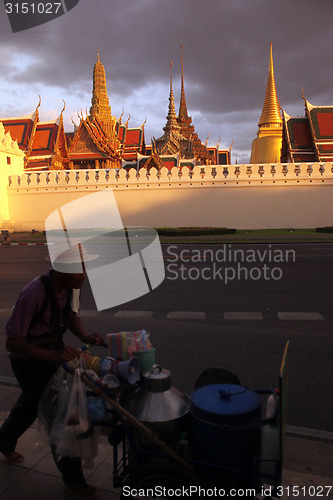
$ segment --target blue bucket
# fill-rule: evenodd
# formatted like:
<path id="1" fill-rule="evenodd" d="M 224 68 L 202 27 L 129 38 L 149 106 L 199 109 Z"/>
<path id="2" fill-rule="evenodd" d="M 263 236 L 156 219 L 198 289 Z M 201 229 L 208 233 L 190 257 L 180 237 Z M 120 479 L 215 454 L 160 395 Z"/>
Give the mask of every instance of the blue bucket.
<path id="1" fill-rule="evenodd" d="M 194 459 L 227 468 L 234 469 L 250 476 L 252 473 L 254 457 L 258 451 L 260 444 L 261 402 L 257 393 L 238 385 L 228 384 L 211 384 L 213 385 L 202 386 L 193 392 L 190 405 L 191 439 L 193 446 Z"/>

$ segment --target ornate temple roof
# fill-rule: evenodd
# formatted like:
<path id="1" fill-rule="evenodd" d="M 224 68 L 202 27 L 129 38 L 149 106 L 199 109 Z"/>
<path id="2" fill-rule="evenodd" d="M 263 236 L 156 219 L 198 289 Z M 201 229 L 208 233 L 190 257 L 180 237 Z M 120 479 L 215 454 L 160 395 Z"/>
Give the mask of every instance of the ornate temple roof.
<path id="1" fill-rule="evenodd" d="M 333 106 L 315 106 L 309 103 L 302 93 L 305 104 L 306 115 L 308 118 L 313 141 L 318 159 L 320 161 L 333 161 Z"/>
<path id="2" fill-rule="evenodd" d="M 39 101 L 35 111 L 31 114 L 26 116 L 10 118 L 6 118 L 0 119 L 6 131 L 6 132 L 10 132 L 12 138 L 17 141 L 19 146 L 22 151 L 27 152 L 32 142 L 32 138 L 37 124 L 39 120 L 39 116 L 38 109 L 41 102 Z"/>
<path id="3" fill-rule="evenodd" d="M 283 142 L 282 161 L 289 161 L 298 162 L 303 161 L 307 162 L 316 161 L 324 162 L 329 161 L 333 161 L 333 106 L 317 106 L 313 105 L 305 98 L 302 89 L 302 97 L 305 103 L 305 117 L 292 117 L 283 111 L 284 131 Z"/>
<path id="4" fill-rule="evenodd" d="M 295 162 L 306 162 L 315 161 L 316 157 L 313 145 L 309 123 L 307 117 L 291 117 L 284 111 L 282 112 L 284 126 L 283 139 L 282 154 L 281 161 L 286 162 L 290 161 Z"/>
<path id="5" fill-rule="evenodd" d="M 126 131 L 123 152 L 123 159 L 127 161 L 131 160 L 135 161 L 137 153 L 142 154 L 145 152 L 145 144 L 144 127 L 144 123 L 141 127 L 131 128 L 127 128 Z"/>
<path id="6" fill-rule="evenodd" d="M 33 169 L 55 169 L 68 168 L 69 160 L 66 140 L 63 122 L 63 115 L 64 107 L 60 115 L 56 120 L 48 122 L 38 122 L 36 126 L 31 147 L 29 153 L 26 158 L 26 168 L 30 170 Z"/>
<path id="7" fill-rule="evenodd" d="M 25 153 L 24 165 L 26 169 L 39 170 L 57 168 L 57 169 L 68 168 L 69 161 L 65 133 L 63 123 L 63 113 L 64 107 L 59 117 L 55 121 L 39 122 L 39 113 L 38 109 L 41 104 L 41 98 L 33 114 L 23 117 L 19 117 L 0 119 L 6 131 L 10 133 L 12 138 L 17 141 L 20 148 Z"/>
<path id="8" fill-rule="evenodd" d="M 108 158 L 115 159 L 119 159 L 118 144 L 110 143 L 109 138 L 105 132 L 103 125 L 96 116 L 92 121 L 87 117 L 86 119 L 82 119 L 78 128 L 70 145 L 69 151 L 70 159 L 73 160 L 99 160 Z"/>
<path id="9" fill-rule="evenodd" d="M 122 161 L 123 168 L 134 168 L 138 171 L 143 167 L 149 170 L 153 167 L 159 170 L 165 166 L 169 171 L 174 167 L 180 167 L 180 157 L 179 153 L 172 155 L 160 155 L 154 151 L 148 156 L 138 154 L 136 162 L 128 162 Z"/>
<path id="10" fill-rule="evenodd" d="M 271 41 L 270 46 L 270 51 L 269 64 L 268 77 L 265 98 L 263 107 L 260 119 L 258 123 L 259 127 L 264 126 L 275 124 L 282 125 L 282 120 L 280 112 L 275 83 L 274 70 L 273 64 L 272 43 Z"/>

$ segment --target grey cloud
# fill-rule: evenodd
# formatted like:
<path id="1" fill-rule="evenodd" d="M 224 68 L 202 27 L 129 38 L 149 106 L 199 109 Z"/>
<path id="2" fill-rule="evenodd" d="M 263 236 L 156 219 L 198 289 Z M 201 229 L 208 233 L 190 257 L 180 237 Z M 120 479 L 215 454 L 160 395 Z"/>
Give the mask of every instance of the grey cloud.
<path id="1" fill-rule="evenodd" d="M 13 73 L 8 63 L 2 62 L 2 75 L 7 75 L 8 85 L 29 85 L 34 88 L 51 87 L 62 98 L 70 100 L 71 96 L 83 96 L 82 108 L 89 106 L 92 82 L 92 72 L 98 48 L 105 68 L 111 107 L 121 109 L 122 103 L 140 89 L 162 83 L 166 95 L 160 95 L 161 109 L 154 109 L 154 103 L 147 98 L 145 103 L 140 102 L 140 114 L 143 107 L 147 108 L 148 122 L 160 117 L 160 133 L 165 123 L 168 101 L 169 59 L 173 59 L 173 80 L 177 109 L 179 104 L 180 74 L 180 43 L 184 44 L 184 64 L 186 97 L 190 115 L 217 116 L 209 121 L 214 128 L 210 135 L 219 136 L 217 121 L 234 112 L 235 127 L 231 133 L 237 133 L 243 146 L 245 139 L 243 129 L 247 134 L 247 149 L 251 147 L 264 99 L 268 69 L 269 41 L 273 42 L 274 65 L 278 95 L 284 110 L 299 109 L 299 115 L 305 110 L 300 94 L 303 85 L 308 99 L 315 104 L 333 104 L 333 68 L 330 63 L 332 41 L 331 0 L 250 0 L 145 0 L 82 0 L 71 12 L 52 22 L 25 32 L 11 35 L 5 15 L 0 18 L 0 44 L 10 54 L 20 53 L 34 56 L 37 60 L 24 70 Z M 253 118 L 252 129 L 248 124 L 249 115 Z M 133 115 L 135 110 L 126 109 Z M 201 126 L 195 122 L 196 129 Z"/>

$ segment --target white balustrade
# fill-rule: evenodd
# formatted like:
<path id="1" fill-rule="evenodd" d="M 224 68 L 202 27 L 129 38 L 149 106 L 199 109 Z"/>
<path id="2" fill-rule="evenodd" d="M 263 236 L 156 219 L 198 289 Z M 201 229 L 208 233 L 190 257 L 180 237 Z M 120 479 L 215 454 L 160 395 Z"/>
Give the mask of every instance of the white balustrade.
<path id="1" fill-rule="evenodd" d="M 189 185 L 202 186 L 238 184 L 254 185 L 277 182 L 281 184 L 308 182 L 312 180 L 333 181 L 333 168 L 331 162 L 323 163 L 315 162 L 311 163 L 268 164 L 214 165 L 205 166 L 197 165 L 191 170 L 186 166 L 181 168 L 173 167 L 170 171 L 164 166 L 160 171 L 153 167 L 148 171 L 143 167 L 137 172 L 135 168 L 118 170 L 113 169 L 54 171 L 26 172 L 20 176 L 12 175 L 9 184 L 9 189 L 36 189 L 40 190 L 45 189 L 51 191 L 60 188 L 67 190 L 79 190 L 104 189 L 106 185 L 111 188 L 115 185 L 137 188 L 148 183 L 156 187 L 168 187 L 172 186 L 183 187 L 188 187 Z"/>

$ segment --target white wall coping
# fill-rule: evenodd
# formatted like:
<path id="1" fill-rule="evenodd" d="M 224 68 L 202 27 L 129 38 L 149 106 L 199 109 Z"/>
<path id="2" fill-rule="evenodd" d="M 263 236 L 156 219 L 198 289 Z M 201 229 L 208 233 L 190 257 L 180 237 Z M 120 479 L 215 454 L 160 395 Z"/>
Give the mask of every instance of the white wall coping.
<path id="1" fill-rule="evenodd" d="M 280 185 L 289 184 L 333 183 L 333 167 L 331 163 L 300 163 L 255 165 L 257 164 L 195 166 L 192 171 L 187 167 L 178 168 L 174 167 L 170 172 L 166 167 L 158 171 L 154 168 L 149 171 L 142 167 L 138 172 L 134 168 L 129 170 L 104 169 L 45 171 L 27 171 L 20 175 L 12 175 L 9 180 L 9 189 L 22 190 L 43 188 L 48 190 L 62 188 L 87 189 L 91 187 L 104 189 L 108 187 L 124 189 L 133 188 L 166 187 L 201 187 L 229 185 L 235 186 L 240 185 Z"/>

